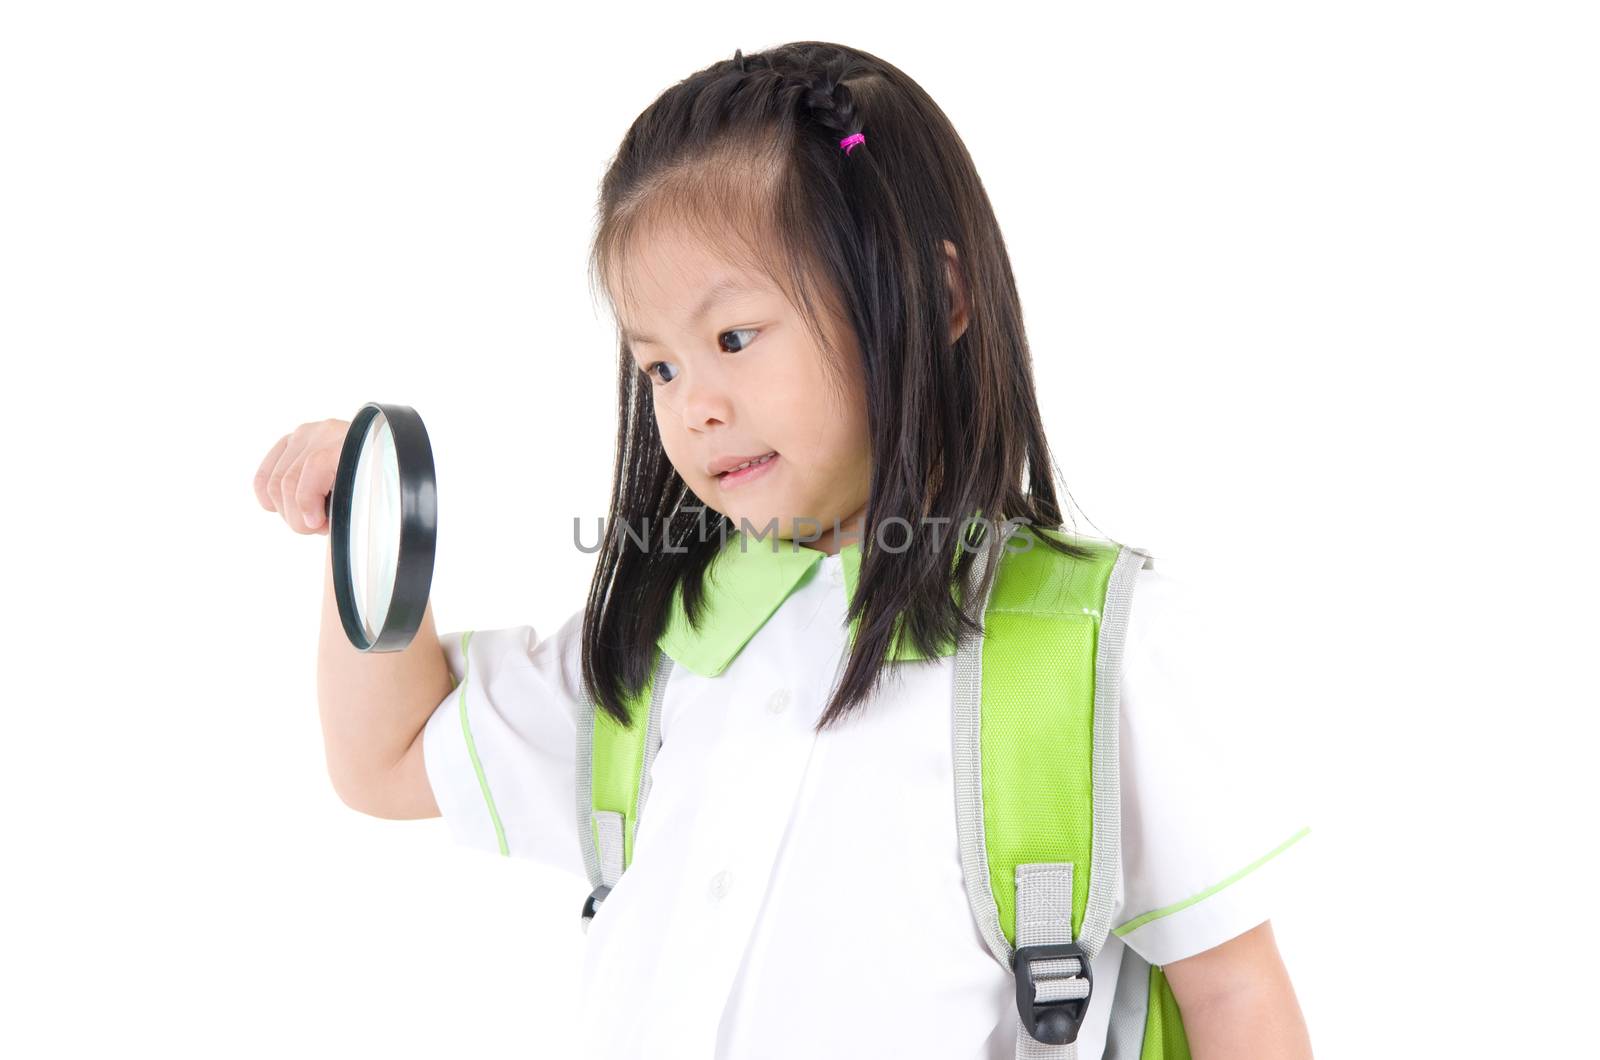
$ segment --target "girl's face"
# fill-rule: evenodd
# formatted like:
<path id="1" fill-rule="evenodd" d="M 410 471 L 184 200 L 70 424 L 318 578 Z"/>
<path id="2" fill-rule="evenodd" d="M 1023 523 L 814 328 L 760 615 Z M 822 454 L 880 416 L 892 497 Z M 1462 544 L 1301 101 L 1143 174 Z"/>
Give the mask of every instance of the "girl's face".
<path id="1" fill-rule="evenodd" d="M 824 365 L 824 352 L 813 340 L 799 312 L 765 276 L 732 266 L 689 238 L 662 235 L 626 264 L 629 303 L 618 311 L 636 363 L 652 388 L 657 425 L 668 458 L 697 498 L 739 527 L 766 534 L 774 519 L 777 536 L 832 554 L 858 538 L 869 492 L 869 439 L 858 348 L 851 330 L 832 314 L 822 325 L 845 361 L 843 393 Z M 729 464 L 773 454 L 765 465 L 726 475 L 718 473 Z M 835 520 L 844 534 L 834 534 Z"/>

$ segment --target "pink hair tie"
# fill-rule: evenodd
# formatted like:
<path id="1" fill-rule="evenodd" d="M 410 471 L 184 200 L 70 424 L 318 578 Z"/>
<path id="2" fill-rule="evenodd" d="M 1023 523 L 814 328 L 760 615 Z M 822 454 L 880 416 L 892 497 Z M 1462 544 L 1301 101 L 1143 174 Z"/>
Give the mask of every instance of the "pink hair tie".
<path id="1" fill-rule="evenodd" d="M 840 146 L 845 152 L 848 157 L 854 146 L 865 142 L 865 137 L 863 133 L 858 132 L 845 138 L 840 141 Z"/>

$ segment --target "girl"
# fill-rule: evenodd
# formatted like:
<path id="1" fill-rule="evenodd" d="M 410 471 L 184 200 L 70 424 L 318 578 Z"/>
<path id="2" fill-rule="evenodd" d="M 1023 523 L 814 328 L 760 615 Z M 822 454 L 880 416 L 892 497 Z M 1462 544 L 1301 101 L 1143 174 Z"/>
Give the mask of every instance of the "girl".
<path id="1" fill-rule="evenodd" d="M 1041 424 L 1017 293 L 997 222 L 961 138 L 920 86 L 879 57 L 832 43 L 800 42 L 714 64 L 668 89 L 634 121 L 604 177 L 591 268 L 620 326 L 619 429 L 612 500 L 588 602 L 548 637 L 527 626 L 436 636 L 430 615 L 406 652 L 368 658 L 348 648 L 328 590 L 320 671 L 324 726 L 334 784 L 350 805 L 382 817 L 444 816 L 458 841 L 563 868 L 587 881 L 578 829 L 577 720 L 586 701 L 623 723 L 659 648 L 674 660 L 631 864 L 595 915 L 587 947 L 581 1032 L 599 1057 L 1021 1056 L 1014 979 L 986 950 L 967 902 L 955 829 L 950 728 L 954 639 L 974 628 L 954 593 L 977 555 L 953 529 L 977 512 L 1048 530 L 1062 527 L 1053 460 Z M 1092 961 L 1093 995 L 1075 1045 L 1082 1057 L 1104 1056 L 1123 946 L 1165 970 L 1196 1057 L 1310 1057 L 1308 1037 L 1267 921 L 1278 856 L 1306 831 L 1248 784 L 1248 762 L 1225 759 L 1231 688 L 1199 667 L 1217 657 L 1197 639 L 1211 618 L 1185 601 L 1182 584 L 1154 569 L 1140 570 L 1127 631 L 1121 704 L 1123 893 L 1106 943 Z M 269 452 L 256 481 L 263 504 L 317 533 L 341 424 L 304 426 Z M 1073 555 L 1077 546 L 1040 533 L 1034 543 Z"/>

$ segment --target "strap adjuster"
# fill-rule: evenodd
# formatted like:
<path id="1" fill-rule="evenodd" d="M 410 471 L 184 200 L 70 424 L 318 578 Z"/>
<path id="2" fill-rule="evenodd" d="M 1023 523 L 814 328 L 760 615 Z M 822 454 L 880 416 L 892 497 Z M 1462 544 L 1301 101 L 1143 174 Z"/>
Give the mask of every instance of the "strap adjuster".
<path id="1" fill-rule="evenodd" d="M 1023 946 L 1015 950 L 1014 965 L 1018 1011 L 1023 1026 L 1034 1039 L 1042 1043 L 1056 1045 L 1075 1042 L 1091 996 L 1093 979 L 1090 962 L 1077 942 L 1065 942 Z M 1083 997 L 1041 1001 L 1037 1000 L 1037 987 L 1032 966 L 1036 961 L 1077 957 L 1080 971 L 1070 976 L 1051 978 L 1057 981 L 1082 978 L 1089 988 Z"/>
<path id="2" fill-rule="evenodd" d="M 581 927 L 586 932 L 599 906 L 612 889 L 609 885 L 601 884 L 595 888 L 585 901 L 581 913 Z"/>

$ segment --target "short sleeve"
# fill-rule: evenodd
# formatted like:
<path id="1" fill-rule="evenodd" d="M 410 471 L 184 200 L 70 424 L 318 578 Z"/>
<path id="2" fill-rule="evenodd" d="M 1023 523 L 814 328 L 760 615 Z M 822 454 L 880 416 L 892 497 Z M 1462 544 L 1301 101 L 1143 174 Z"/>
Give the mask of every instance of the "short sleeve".
<path id="1" fill-rule="evenodd" d="M 577 827 L 576 776 L 576 729 L 581 693 L 581 633 L 583 613 L 580 609 L 551 636 L 541 639 L 532 625 L 454 633 L 439 637 L 456 686 L 424 724 L 423 751 L 426 773 L 440 811 L 456 843 L 514 857 L 526 858 L 587 878 Z"/>
<path id="2" fill-rule="evenodd" d="M 1292 695 L 1269 704 L 1264 680 L 1252 666 L 1252 620 L 1201 583 L 1163 573 L 1158 559 L 1154 568 L 1139 570 L 1132 598 L 1124 650 L 1120 723 L 1123 866 L 1123 905 L 1113 919 L 1113 932 L 1151 964 L 1162 965 L 1210 949 L 1269 919 L 1292 879 L 1309 825 L 1302 796 L 1288 785 L 1282 747 L 1273 746 L 1262 710 L 1293 708 Z"/>

